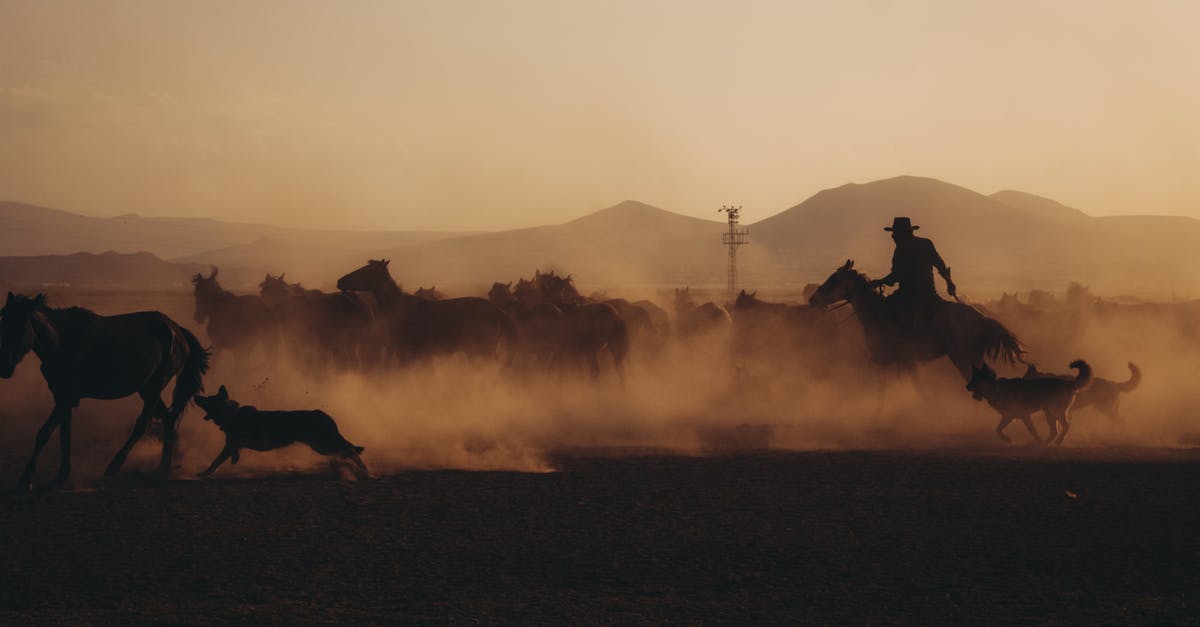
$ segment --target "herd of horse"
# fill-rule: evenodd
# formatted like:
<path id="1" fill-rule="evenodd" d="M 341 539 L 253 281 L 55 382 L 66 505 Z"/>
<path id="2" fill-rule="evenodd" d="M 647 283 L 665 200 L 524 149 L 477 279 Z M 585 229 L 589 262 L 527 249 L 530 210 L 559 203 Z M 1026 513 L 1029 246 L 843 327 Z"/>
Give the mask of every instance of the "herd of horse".
<path id="1" fill-rule="evenodd" d="M 472 363 L 494 361 L 509 368 L 560 372 L 580 369 L 597 379 L 605 353 L 621 381 L 631 351 L 660 352 L 668 343 L 727 337 L 755 352 L 776 352 L 785 360 L 818 354 L 841 334 L 832 305 L 848 302 L 862 328 L 870 360 L 883 369 L 910 370 L 918 363 L 946 356 L 967 379 L 973 367 L 988 360 L 1021 361 L 1021 343 L 1003 325 L 965 304 L 947 302 L 931 312 L 925 331 L 915 333 L 890 319 L 883 296 L 847 261 L 814 290 L 807 304 L 770 303 L 744 291 L 727 307 L 711 302 L 695 303 L 688 287 L 673 290 L 670 312 L 652 301 L 582 296 L 570 275 L 536 271 L 531 279 L 494 284 L 486 297 L 446 298 L 431 289 L 409 294 L 391 277 L 388 260 L 373 260 L 337 280 L 337 292 L 321 292 L 267 274 L 257 294 L 236 294 L 220 286 L 217 269 L 193 277 L 196 322 L 204 325 L 210 345 L 205 349 L 192 333 L 159 312 L 101 316 L 81 308 L 50 308 L 43 298 L 10 294 L 0 316 L 0 377 L 8 379 L 26 353 L 35 352 L 56 405 L 37 435 L 34 451 L 21 480 L 30 485 L 38 455 L 56 428 L 60 434 L 62 451 L 58 482 L 69 475 L 71 414 L 82 398 L 113 399 L 138 394 L 144 402 L 130 438 L 109 464 L 107 474 L 114 475 L 154 417 L 162 420 L 164 437 L 159 473 L 169 474 L 177 421 L 188 402 L 203 389 L 202 378 L 214 354 L 231 353 L 240 359 L 256 352 L 286 356 L 304 368 L 369 370 L 409 366 L 443 355 L 464 354 Z M 171 379 L 177 379 L 170 408 L 159 397 Z"/>

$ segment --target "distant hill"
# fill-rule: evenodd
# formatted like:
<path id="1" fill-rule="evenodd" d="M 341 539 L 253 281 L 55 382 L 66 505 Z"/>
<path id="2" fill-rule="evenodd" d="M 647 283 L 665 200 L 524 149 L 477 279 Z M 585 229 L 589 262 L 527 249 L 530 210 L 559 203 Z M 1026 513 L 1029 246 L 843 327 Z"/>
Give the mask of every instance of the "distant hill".
<path id="1" fill-rule="evenodd" d="M 562 224 L 455 238 L 387 251 L 384 255 L 392 260 L 390 267 L 397 280 L 407 285 L 459 285 L 477 289 L 494 281 L 507 281 L 532 274 L 535 269 L 554 269 L 575 274 L 582 286 L 615 285 L 651 285 L 718 284 L 724 281 L 726 252 L 720 241 L 726 224 L 677 214 L 630 200 Z"/>
<path id="2" fill-rule="evenodd" d="M 452 293 L 480 293 L 494 281 L 511 281 L 540 269 L 574 273 L 583 290 L 662 287 L 685 285 L 720 287 L 725 282 L 726 249 L 720 242 L 726 223 L 686 216 L 630 200 L 561 224 L 480 234 L 314 231 L 198 220 L 123 218 L 99 219 L 15 203 L 0 203 L 0 241 L 9 255 L 22 250 L 80 246 L 87 250 L 120 240 L 122 253 L 147 240 L 158 240 L 158 248 L 143 248 L 161 257 L 180 262 L 167 269 L 143 259 L 144 275 L 165 283 L 184 281 L 196 271 L 217 264 L 229 285 L 255 286 L 265 272 L 282 272 L 313 287 L 331 289 L 336 278 L 372 258 L 390 258 L 392 274 L 406 287 L 435 285 Z M 739 249 L 739 275 L 745 287 L 794 288 L 822 280 L 848 257 L 873 277 L 887 273 L 893 246 L 884 228 L 897 215 L 907 215 L 923 228 L 918 233 L 933 239 L 965 296 L 977 300 L 1008 290 L 1038 288 L 1061 290 L 1072 280 L 1090 285 L 1095 293 L 1164 296 L 1200 295 L 1200 221 L 1186 217 L 1148 216 L 1095 217 L 1043 197 L 1011 190 L 986 195 L 935 179 L 903 176 L 862 184 L 850 184 L 818 192 L 800 204 L 750 225 L 750 244 Z M 11 263 L 2 280 L 23 268 L 42 282 L 71 282 L 70 267 L 99 276 L 88 264 L 46 259 Z M 58 269 L 35 275 L 31 269 L 39 264 Z M 126 276 L 114 268 L 109 276 Z"/>
<path id="3" fill-rule="evenodd" d="M 191 287 L 190 277 L 206 268 L 195 264 L 178 264 L 165 261 L 148 252 L 126 254 L 109 251 L 101 254 L 77 253 L 67 255 L 15 256 L 0 257 L 0 283 L 12 286 L 33 287 L 45 286 L 146 289 L 182 289 Z"/>
<path id="4" fill-rule="evenodd" d="M 799 205 L 752 225 L 754 245 L 766 247 L 776 272 L 775 281 L 790 276 L 806 276 L 819 281 L 847 258 L 855 258 L 859 267 L 876 277 L 888 272 L 892 245 L 884 228 L 896 216 L 906 215 L 923 228 L 917 234 L 932 238 L 966 294 L 1034 287 L 1058 289 L 1075 279 L 1105 293 L 1154 290 L 1158 294 L 1200 292 L 1200 221 L 1183 217 L 1129 216 L 1117 218 L 1092 218 L 1079 211 L 1031 194 L 1008 191 L 988 196 L 935 179 L 905 176 L 862 184 L 850 184 L 817 193 Z"/>
<path id="5" fill-rule="evenodd" d="M 1023 210 L 1034 216 L 1047 219 L 1055 219 L 1077 223 L 1081 223 L 1091 218 L 1086 213 L 1053 200 L 1025 192 L 1010 190 L 1006 190 L 990 194 L 991 199 L 1013 208 Z"/>
<path id="6" fill-rule="evenodd" d="M 188 218 L 149 218 L 132 214 L 110 218 L 90 217 L 55 209 L 13 202 L 0 202 L 0 253 L 18 256 L 58 255 L 79 252 L 101 253 L 107 251 L 122 253 L 148 252 L 160 258 L 209 265 L 246 267 L 257 272 L 282 272 L 294 266 L 309 266 L 295 271 L 300 276 L 322 268 L 318 262 L 326 252 L 337 251 L 363 260 L 374 252 L 463 234 L 454 232 L 310 230 L 259 224 L 247 224 Z"/>

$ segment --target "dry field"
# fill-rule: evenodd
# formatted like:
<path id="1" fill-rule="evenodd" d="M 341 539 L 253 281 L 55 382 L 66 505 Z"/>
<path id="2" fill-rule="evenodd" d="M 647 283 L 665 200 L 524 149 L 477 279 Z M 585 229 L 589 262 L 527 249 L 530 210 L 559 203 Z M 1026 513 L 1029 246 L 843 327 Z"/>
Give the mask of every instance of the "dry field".
<path id="1" fill-rule="evenodd" d="M 928 391 L 891 397 L 896 405 L 881 424 L 864 419 L 850 392 L 795 388 L 796 381 L 746 383 L 737 397 L 759 399 L 749 415 L 721 421 L 735 406 L 705 415 L 714 379 L 662 373 L 652 381 L 637 369 L 624 389 L 607 382 L 534 394 L 459 370 L 395 379 L 391 390 L 374 381 L 328 379 L 288 388 L 280 378 L 256 393 L 260 373 L 237 373 L 225 362 L 207 380 L 266 406 L 309 403 L 330 409 L 379 475 L 368 481 L 344 482 L 312 455 L 247 453 L 244 462 L 203 481 L 192 478 L 220 447 L 219 433 L 193 409 L 184 417 L 179 467 L 169 483 L 148 479 L 157 441 L 141 445 L 117 480 L 103 481 L 101 471 L 132 425 L 133 404 L 85 401 L 76 418 L 72 482 L 63 491 L 0 491 L 0 623 L 326 623 L 330 622 L 637 623 L 1192 623 L 1200 606 L 1200 449 L 1180 434 L 1196 432 L 1189 398 L 1161 394 L 1195 368 L 1179 370 L 1168 380 L 1161 366 L 1126 407 L 1136 421 L 1119 430 L 1095 414 L 1079 420 L 1065 449 L 999 445 L 991 431 L 996 417 L 954 385 L 943 394 L 936 377 L 924 379 Z M 0 386 L 0 482 L 15 484 L 50 402 L 31 360 Z M 78 293 L 70 300 L 107 313 L 165 304 L 168 313 L 192 327 L 186 295 Z M 39 476 L 48 479 L 57 463 L 57 437 L 44 451 Z"/>

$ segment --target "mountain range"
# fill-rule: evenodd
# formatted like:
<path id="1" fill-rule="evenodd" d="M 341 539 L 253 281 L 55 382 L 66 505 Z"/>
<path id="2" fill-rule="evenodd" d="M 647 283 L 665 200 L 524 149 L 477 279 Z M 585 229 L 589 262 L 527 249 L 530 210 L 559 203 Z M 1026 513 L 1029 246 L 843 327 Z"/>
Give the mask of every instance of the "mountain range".
<path id="1" fill-rule="evenodd" d="M 249 287 L 265 273 L 288 272 L 288 276 L 322 288 L 369 258 L 389 258 L 393 275 L 405 286 L 434 285 L 452 293 L 474 293 L 490 284 L 532 274 L 535 268 L 573 273 L 581 286 L 590 289 L 692 285 L 719 287 L 725 282 L 727 250 L 720 242 L 726 223 L 686 216 L 630 200 L 562 224 L 487 233 L 320 231 L 195 219 L 123 217 L 96 218 L 17 203 L 0 203 L 0 248 L 8 255 L 48 255 L 79 252 L 146 252 L 180 266 L 182 276 L 214 264 Z M 917 234 L 933 239 L 965 296 L 979 298 L 1007 290 L 1038 288 L 1060 290 L 1071 280 L 1090 285 L 1095 292 L 1155 297 L 1200 294 L 1200 220 L 1175 216 L 1094 217 L 1055 201 L 1019 191 L 1003 191 L 987 195 L 935 179 L 903 176 L 824 190 L 793 207 L 748 225 L 751 243 L 738 249 L 739 281 L 748 287 L 787 288 L 820 281 L 847 258 L 853 258 L 861 270 L 878 277 L 888 271 L 892 244 L 883 229 L 895 216 L 906 215 L 923 228 Z M 0 262 L 0 281 L 15 283 L 43 276 L 23 271 L 21 262 Z"/>

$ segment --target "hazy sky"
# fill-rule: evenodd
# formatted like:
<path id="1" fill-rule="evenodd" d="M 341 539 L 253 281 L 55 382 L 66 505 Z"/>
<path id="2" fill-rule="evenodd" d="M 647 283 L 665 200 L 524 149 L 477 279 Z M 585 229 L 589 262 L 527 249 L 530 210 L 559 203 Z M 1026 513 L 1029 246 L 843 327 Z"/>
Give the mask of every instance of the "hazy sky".
<path id="1" fill-rule="evenodd" d="M 0 197 L 103 215 L 131 212 L 358 228 L 502 228 L 560 222 L 631 197 L 671 210 L 715 219 L 722 203 L 741 203 L 748 222 L 776 213 L 824 188 L 904 174 L 936 177 L 986 193 L 1008 188 L 1045 195 L 1092 213 L 1200 213 L 1200 2 L 735 1 L 727 2 L 448 0 L 432 2 L 26 2 L 0 1 Z"/>

